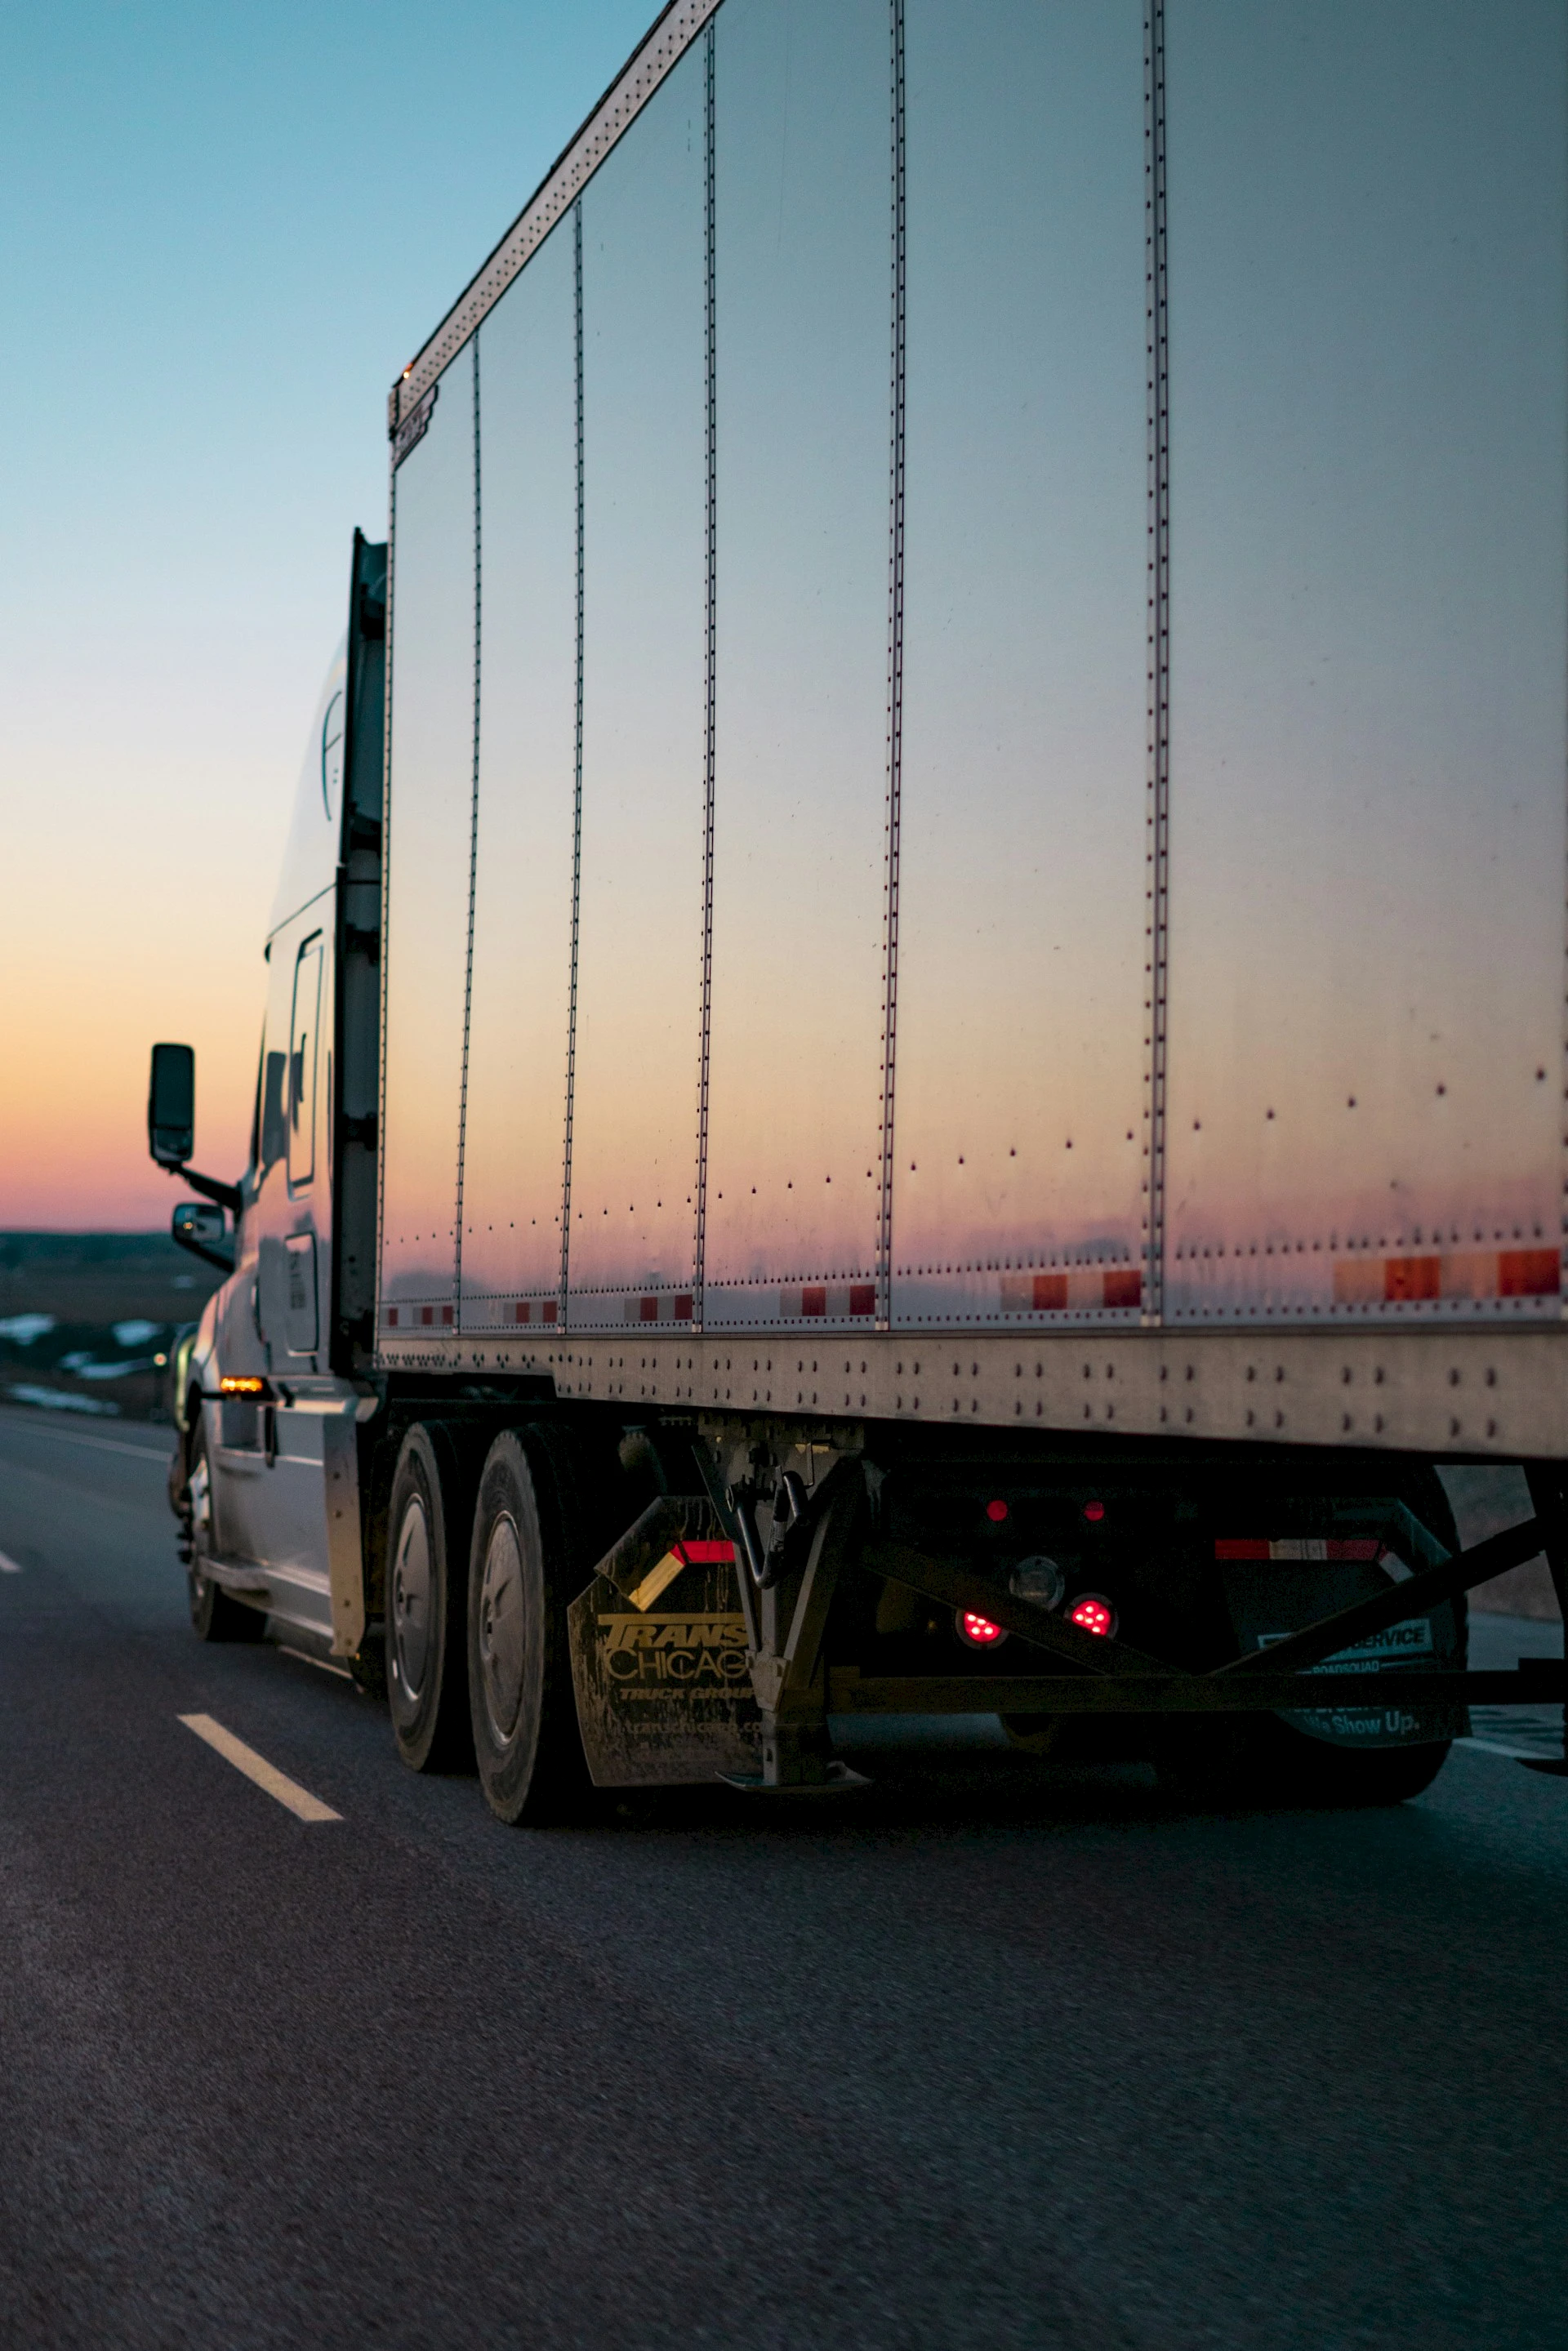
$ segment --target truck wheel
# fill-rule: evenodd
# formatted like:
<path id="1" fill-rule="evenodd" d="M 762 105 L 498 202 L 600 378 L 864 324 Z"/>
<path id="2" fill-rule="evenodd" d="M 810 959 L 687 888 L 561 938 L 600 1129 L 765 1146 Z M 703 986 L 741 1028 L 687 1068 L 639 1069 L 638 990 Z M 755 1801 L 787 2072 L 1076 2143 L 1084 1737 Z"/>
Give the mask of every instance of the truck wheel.
<path id="1" fill-rule="evenodd" d="M 1180 1718 L 1151 1725 L 1151 1753 L 1162 1785 L 1180 1802 L 1208 1808 L 1244 1809 L 1283 1808 L 1353 1809 L 1389 1806 L 1411 1800 L 1433 1783 L 1448 1755 L 1451 1739 L 1361 1750 L 1319 1740 L 1279 1716 L 1222 1719 Z M 1458 1532 L 1445 1491 L 1435 1471 L 1418 1468 L 1405 1479 L 1403 1499 L 1449 1552 L 1458 1549 Z M 1458 1664 L 1462 1667 L 1468 1656 L 1468 1607 L 1464 1594 L 1455 1601 Z"/>
<path id="2" fill-rule="evenodd" d="M 1453 1741 L 1449 1739 L 1360 1751 L 1314 1739 L 1281 1719 L 1274 1718 L 1264 1726 L 1268 1771 L 1277 1802 L 1307 1807 L 1346 1808 L 1387 1806 L 1411 1800 L 1432 1784 L 1447 1760 Z M 1445 1489 L 1435 1468 L 1412 1469 L 1403 1481 L 1403 1499 L 1413 1513 L 1450 1553 L 1460 1548 L 1457 1526 Z M 1454 1612 L 1458 1667 L 1468 1663 L 1468 1595 L 1460 1594 L 1449 1604 Z"/>
<path id="3" fill-rule="evenodd" d="M 582 1804 L 590 1785 L 578 1724 L 568 1642 L 567 1590 L 573 1565 L 575 1512 L 570 1458 L 556 1432 L 540 1424 L 524 1432 L 505 1432 L 494 1441 L 483 1468 L 474 1520 L 468 1590 L 468 1677 L 474 1746 L 483 1789 L 493 1813 L 508 1823 L 538 1825 L 568 1817 Z"/>
<path id="4" fill-rule="evenodd" d="M 465 1761 L 467 1727 L 464 1626 L 471 1489 L 455 1447 L 439 1424 L 416 1424 L 404 1437 L 392 1482 L 388 1512 L 385 1656 L 389 1708 L 400 1755 L 414 1770 L 451 1768 Z"/>
<path id="5" fill-rule="evenodd" d="M 1352 1809 L 1396 1805 L 1419 1795 L 1433 1782 L 1447 1759 L 1451 1740 L 1361 1751 L 1332 1746 L 1272 1718 L 1250 1718 L 1244 1721 L 1160 1722 L 1151 1732 L 1151 1753 L 1162 1788 L 1180 1804 L 1203 1810 Z"/>
<path id="6" fill-rule="evenodd" d="M 1420 1794 L 1434 1782 L 1449 1754 L 1451 1740 L 1359 1752 L 1309 1740 L 1288 1725 L 1279 1725 L 1294 1741 L 1284 1762 L 1281 1775 L 1286 1801 L 1307 1807 L 1368 1808 L 1398 1804 Z"/>
<path id="7" fill-rule="evenodd" d="M 204 1571 L 204 1562 L 213 1550 L 210 1469 L 205 1434 L 202 1429 L 194 1439 L 181 1514 L 185 1526 L 189 1606 L 193 1628 L 203 1641 L 256 1642 L 265 1635 L 266 1620 L 264 1613 L 235 1599 Z"/>

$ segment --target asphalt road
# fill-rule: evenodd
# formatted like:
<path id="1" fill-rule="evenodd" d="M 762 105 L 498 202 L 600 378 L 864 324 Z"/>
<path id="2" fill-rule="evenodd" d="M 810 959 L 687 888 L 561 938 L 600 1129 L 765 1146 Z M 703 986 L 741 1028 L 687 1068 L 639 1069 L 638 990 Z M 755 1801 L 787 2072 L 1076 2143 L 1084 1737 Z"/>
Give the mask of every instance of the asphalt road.
<path id="1" fill-rule="evenodd" d="M 716 1792 L 635 1806 L 580 1832 L 508 1833 L 488 1818 L 472 1779 L 415 1779 L 398 1763 L 382 1712 L 342 1680 L 265 1647 L 204 1647 L 189 1634 L 154 1433 L 1 1413 L 0 1671 L 0 2344 L 33 2346 L 1552 2346 L 1568 2342 L 1568 1785 L 1479 1750 L 1458 1750 L 1427 1798 L 1383 1814 L 1177 1817 L 1141 1773 L 1053 1775 L 1008 1754 L 880 1760 L 872 1793 L 793 1808 Z M 304 1823 L 182 1725 L 205 1713 L 341 1816 Z"/>

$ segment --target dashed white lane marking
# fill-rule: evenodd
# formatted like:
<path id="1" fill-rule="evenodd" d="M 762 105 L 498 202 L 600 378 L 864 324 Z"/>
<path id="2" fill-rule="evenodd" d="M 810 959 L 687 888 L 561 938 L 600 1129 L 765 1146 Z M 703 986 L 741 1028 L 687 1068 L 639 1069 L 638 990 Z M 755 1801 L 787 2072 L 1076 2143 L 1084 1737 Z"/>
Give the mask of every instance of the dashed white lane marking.
<path id="1" fill-rule="evenodd" d="M 0 1552 L 0 1574 L 18 1574 L 23 1573 L 22 1565 Z"/>
<path id="2" fill-rule="evenodd" d="M 179 1720 L 246 1776 L 305 1823 L 338 1821 L 342 1816 L 288 1777 L 213 1718 L 204 1714 L 180 1715 Z"/>

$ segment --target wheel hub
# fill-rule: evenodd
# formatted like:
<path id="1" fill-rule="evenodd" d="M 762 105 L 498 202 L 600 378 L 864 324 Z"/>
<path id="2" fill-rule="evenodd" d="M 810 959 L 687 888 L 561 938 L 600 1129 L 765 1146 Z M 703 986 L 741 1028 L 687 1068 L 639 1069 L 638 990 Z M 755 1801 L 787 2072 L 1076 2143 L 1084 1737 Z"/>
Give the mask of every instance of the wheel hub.
<path id="1" fill-rule="evenodd" d="M 411 1501 L 402 1518 L 392 1579 L 393 1668 L 410 1699 L 417 1700 L 422 1689 L 429 1652 L 432 1569 L 428 1523 L 423 1503 L 416 1498 Z"/>
<path id="2" fill-rule="evenodd" d="M 501 1743 L 509 1740 L 516 1728 L 521 1704 L 524 1660 L 521 1549 L 516 1526 L 510 1516 L 503 1514 L 493 1526 L 486 1547 L 480 1595 L 479 1646 L 486 1705 L 494 1734 Z"/>

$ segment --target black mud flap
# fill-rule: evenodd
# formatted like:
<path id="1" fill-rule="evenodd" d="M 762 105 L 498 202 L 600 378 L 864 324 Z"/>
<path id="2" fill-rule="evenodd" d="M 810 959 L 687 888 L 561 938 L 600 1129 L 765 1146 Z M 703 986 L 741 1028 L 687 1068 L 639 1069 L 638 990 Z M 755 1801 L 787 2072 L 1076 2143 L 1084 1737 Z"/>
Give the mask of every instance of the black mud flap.
<path id="1" fill-rule="evenodd" d="M 1232 1625 L 1244 1654 L 1266 1649 L 1285 1635 L 1383 1589 L 1393 1579 L 1379 1557 L 1381 1546 L 1370 1541 L 1305 1540 L 1217 1545 Z M 1309 1737 L 1345 1749 L 1382 1749 L 1435 1743 L 1469 1735 L 1469 1709 L 1462 1706 L 1437 1708 L 1402 1706 L 1397 1693 L 1401 1671 L 1464 1670 L 1467 1648 L 1462 1619 L 1452 1603 L 1445 1603 L 1426 1615 L 1401 1622 L 1322 1661 L 1312 1672 L 1372 1671 L 1388 1682 L 1386 1705 L 1291 1711 L 1278 1718 Z"/>
<path id="2" fill-rule="evenodd" d="M 753 1774 L 759 1771 L 761 1724 L 747 1663 L 745 1622 L 738 1606 L 732 1564 L 716 1562 L 684 1566 L 650 1605 L 641 1608 L 599 1575 L 569 1608 L 570 1652 L 583 1749 L 596 1786 L 621 1787 L 711 1782 L 717 1774 Z"/>

